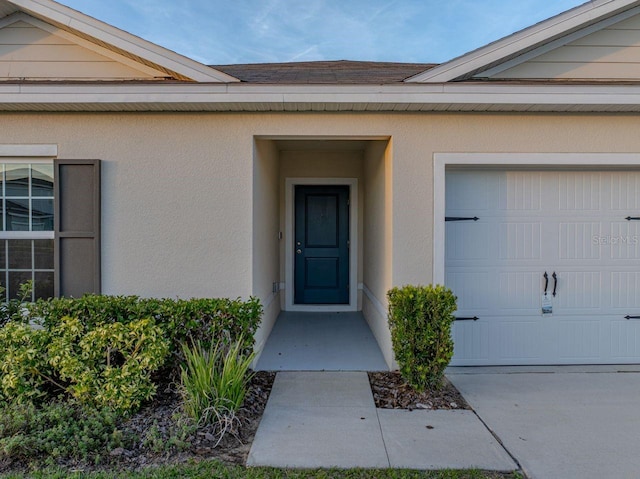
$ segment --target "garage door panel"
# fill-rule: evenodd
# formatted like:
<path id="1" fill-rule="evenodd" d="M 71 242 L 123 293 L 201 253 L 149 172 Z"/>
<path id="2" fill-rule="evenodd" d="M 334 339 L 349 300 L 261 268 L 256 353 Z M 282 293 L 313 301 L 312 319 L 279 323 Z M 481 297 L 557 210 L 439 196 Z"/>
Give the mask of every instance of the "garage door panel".
<path id="1" fill-rule="evenodd" d="M 489 347 L 490 343 L 489 336 L 489 325 L 486 320 L 481 320 L 475 321 L 460 321 L 453 324 L 452 331 L 452 335 L 454 342 L 454 354 L 457 361 L 485 363 L 489 360 Z"/>
<path id="2" fill-rule="evenodd" d="M 541 243 L 542 227 L 540 222 L 518 223 L 503 223 L 499 224 L 499 258 L 502 260 L 541 260 Z"/>
<path id="3" fill-rule="evenodd" d="M 445 193 L 447 208 L 450 211 L 456 211 L 462 213 L 467 213 L 470 211 L 483 211 L 496 208 L 498 199 L 497 192 L 497 178 L 490 172 L 464 172 L 460 171 L 447 174 L 446 181 Z"/>
<path id="4" fill-rule="evenodd" d="M 543 327 L 546 322 L 539 319 L 525 320 L 521 319 L 517 320 L 500 320 L 494 317 L 492 333 L 497 340 L 491 345 L 495 352 L 495 360 L 499 363 L 505 364 L 534 363 L 550 355 L 551 342 L 547 340 L 550 332 Z"/>
<path id="5" fill-rule="evenodd" d="M 457 304 L 458 310 L 457 316 L 467 315 L 471 313 L 476 314 L 487 312 L 491 306 L 489 297 L 484 290 L 484 285 L 491 283 L 490 274 L 488 271 L 475 271 L 471 272 L 467 271 L 461 272 L 447 271 L 445 282 L 454 291 L 458 298 Z"/>
<path id="6" fill-rule="evenodd" d="M 499 209 L 503 211 L 540 211 L 542 206 L 542 192 L 541 173 L 537 172 L 504 172 L 499 174 Z"/>
<path id="7" fill-rule="evenodd" d="M 602 206 L 602 184 L 601 173 L 595 172 L 560 172 L 558 175 L 558 208 L 560 212 L 565 211 L 599 211 Z"/>
<path id="8" fill-rule="evenodd" d="M 609 228 L 610 234 L 603 237 L 599 237 L 596 242 L 600 248 L 608 252 L 609 258 L 613 259 L 628 260 L 640 263 L 640 222 L 634 222 L 625 221 L 623 222 L 613 222 L 609 223 Z"/>
<path id="9" fill-rule="evenodd" d="M 598 271 L 569 271 L 563 270 L 557 274 L 557 295 L 554 299 L 557 313 L 570 314 L 578 314 L 582 313 L 591 314 L 596 310 L 602 308 L 602 294 L 608 285 L 603 284 L 602 274 Z M 550 292 L 553 288 L 553 280 L 550 280 Z"/>
<path id="10" fill-rule="evenodd" d="M 514 271 L 499 273 L 499 288 L 498 302 L 500 309 L 499 315 L 510 315 L 515 313 L 522 314 L 530 314 L 535 315 L 539 313 L 541 297 L 539 292 L 541 289 L 542 273 L 535 271 Z"/>
<path id="11" fill-rule="evenodd" d="M 611 357 L 614 361 L 619 362 L 640 361 L 640 320 L 612 319 L 610 323 L 611 332 L 610 337 L 610 343 Z"/>
<path id="12" fill-rule="evenodd" d="M 481 320 L 456 323 L 454 338 L 456 345 L 454 364 L 553 364 L 640 362 L 640 320 L 624 320 L 625 315 L 640 315 L 640 221 L 626 221 L 627 216 L 640 216 L 640 171 L 497 171 L 447 172 L 447 216 L 479 217 L 480 221 L 447 227 L 446 282 L 460 298 L 460 316 L 478 316 Z M 558 280 L 556 297 L 552 297 L 553 311 L 552 316 L 542 316 L 543 273 L 547 271 L 549 278 L 548 292 L 553 292 L 555 271 Z M 451 209 L 450 197 L 460 209 Z M 472 275 L 481 271 L 486 274 L 481 277 Z M 479 181 L 474 185 L 474 175 L 478 175 Z M 465 235 L 461 240 L 452 235 Z"/>
<path id="13" fill-rule="evenodd" d="M 598 238 L 603 236 L 601 224 L 598 222 L 561 222 L 558 226 L 559 233 L 558 240 L 559 259 L 564 260 L 597 260 L 601 259 L 601 249 L 598 244 L 594 244 L 593 238 Z"/>
<path id="14" fill-rule="evenodd" d="M 611 210 L 623 212 L 636 211 L 640 210 L 640 175 L 636 174 L 630 174 L 626 172 L 614 172 L 610 174 L 609 205 Z"/>
<path id="15" fill-rule="evenodd" d="M 615 271 L 610 273 L 611 281 L 611 308 L 625 314 L 632 314 L 640 310 L 640 272 L 634 271 Z"/>
<path id="16" fill-rule="evenodd" d="M 558 351 L 560 362 L 565 363 L 573 363 L 596 362 L 602 356 L 600 341 L 600 320 L 585 320 L 583 317 L 568 319 L 562 319 L 558 320 Z"/>
<path id="17" fill-rule="evenodd" d="M 478 260 L 483 260 L 487 261 L 491 258 L 490 249 L 490 228 L 488 224 L 472 222 L 448 222 L 446 228 L 446 259 L 453 262 L 457 261 Z"/>

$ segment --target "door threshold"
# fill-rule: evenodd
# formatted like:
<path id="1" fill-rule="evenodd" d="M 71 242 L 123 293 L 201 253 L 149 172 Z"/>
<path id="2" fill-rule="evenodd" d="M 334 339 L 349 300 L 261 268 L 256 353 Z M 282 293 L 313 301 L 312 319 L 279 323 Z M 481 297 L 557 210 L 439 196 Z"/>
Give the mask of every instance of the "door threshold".
<path id="1" fill-rule="evenodd" d="M 284 309 L 285 311 L 298 312 L 354 312 L 358 311 L 357 307 L 349 305 L 290 305 Z"/>

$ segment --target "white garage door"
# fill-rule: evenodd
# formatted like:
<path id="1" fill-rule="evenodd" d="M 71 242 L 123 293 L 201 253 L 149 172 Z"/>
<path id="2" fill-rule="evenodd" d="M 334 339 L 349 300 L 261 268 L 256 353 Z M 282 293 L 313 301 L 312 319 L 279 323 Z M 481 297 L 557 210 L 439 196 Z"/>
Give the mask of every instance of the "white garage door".
<path id="1" fill-rule="evenodd" d="M 458 318 L 453 329 L 455 345 L 453 365 L 640 363 L 640 193 L 640 171 L 447 171 L 446 192 L 446 283 L 458 297 Z M 542 315 L 545 284 L 551 305 L 552 315 Z"/>

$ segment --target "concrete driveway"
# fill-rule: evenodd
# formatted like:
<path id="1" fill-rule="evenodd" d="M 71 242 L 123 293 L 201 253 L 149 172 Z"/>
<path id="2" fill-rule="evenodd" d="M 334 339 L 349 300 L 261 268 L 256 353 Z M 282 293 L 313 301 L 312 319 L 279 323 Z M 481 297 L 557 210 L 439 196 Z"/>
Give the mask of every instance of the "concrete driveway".
<path id="1" fill-rule="evenodd" d="M 640 479 L 640 366 L 603 366 L 597 367 L 449 368 L 447 375 L 483 421 L 520 465 L 529 479 L 602 479 L 606 478 L 627 479 Z"/>

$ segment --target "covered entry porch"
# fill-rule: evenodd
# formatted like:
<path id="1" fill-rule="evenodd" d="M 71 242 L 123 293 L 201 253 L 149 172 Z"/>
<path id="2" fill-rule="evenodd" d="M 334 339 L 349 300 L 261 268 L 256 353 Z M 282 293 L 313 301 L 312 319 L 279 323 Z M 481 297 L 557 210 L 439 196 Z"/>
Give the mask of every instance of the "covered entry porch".
<path id="1" fill-rule="evenodd" d="M 288 312 L 284 311 L 280 314 L 257 363 L 256 370 L 291 371 L 374 371 L 387 370 L 388 367 L 376 340 L 361 312 Z"/>
<path id="2" fill-rule="evenodd" d="M 393 366 L 393 358 L 386 316 L 385 296 L 391 284 L 392 193 L 391 142 L 388 137 L 256 137 L 254 141 L 252 285 L 253 295 L 261 299 L 264 309 L 263 319 L 255 337 L 260 369 L 291 370 L 382 370 Z M 358 356 L 377 359 L 373 361 L 359 360 Z M 269 356 L 277 349 L 277 358 Z"/>

